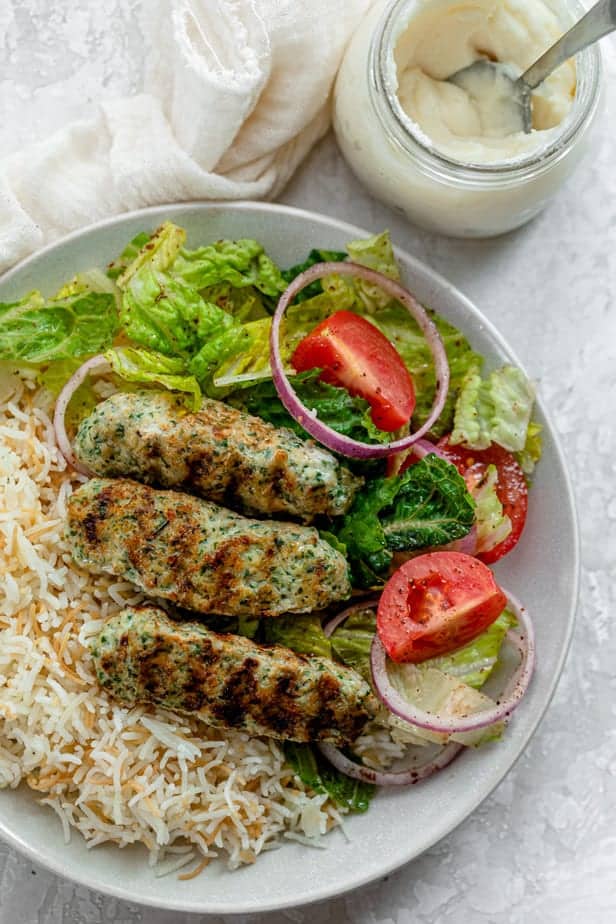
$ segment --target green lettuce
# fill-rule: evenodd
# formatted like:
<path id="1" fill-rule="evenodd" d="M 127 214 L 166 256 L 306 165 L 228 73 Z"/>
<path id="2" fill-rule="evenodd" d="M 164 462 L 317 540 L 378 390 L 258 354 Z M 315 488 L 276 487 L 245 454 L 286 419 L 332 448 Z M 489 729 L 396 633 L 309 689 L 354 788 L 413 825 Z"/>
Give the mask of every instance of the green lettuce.
<path id="1" fill-rule="evenodd" d="M 348 244 L 349 257 L 351 261 L 363 265 L 395 280 L 400 281 L 400 272 L 394 254 L 389 232 L 385 231 L 380 234 L 364 239 L 354 241 Z M 358 308 L 372 314 L 392 303 L 392 298 L 379 287 L 359 278 L 353 278 L 352 282 L 358 301 Z"/>
<path id="2" fill-rule="evenodd" d="M 134 239 L 120 257 L 120 261 L 124 260 L 127 264 L 117 279 L 117 284 L 121 290 L 125 290 L 134 276 L 145 266 L 154 271 L 168 271 L 174 263 L 186 239 L 186 234 L 185 230 L 170 222 L 165 222 L 140 246 L 132 260 L 128 262 L 128 256 L 133 250 L 138 239 L 144 240 L 141 235 Z"/>
<path id="3" fill-rule="evenodd" d="M 235 287 L 252 286 L 267 296 L 275 298 L 281 294 L 286 287 L 286 283 L 278 268 L 265 252 L 261 244 L 254 240 L 246 239 L 237 241 L 221 240 L 193 251 L 184 249 L 173 264 L 173 273 L 198 290 L 226 282 Z"/>
<path id="4" fill-rule="evenodd" d="M 435 668 L 443 671 L 475 689 L 481 688 L 491 675 L 497 663 L 501 646 L 507 631 L 517 624 L 516 619 L 510 611 L 504 610 L 501 614 L 487 629 L 471 642 L 449 654 L 424 661 L 423 665 Z"/>
<path id="5" fill-rule="evenodd" d="M 317 263 L 326 262 L 341 262 L 345 260 L 347 256 L 346 251 L 340 251 L 313 249 L 304 261 L 282 271 L 282 276 L 286 283 L 288 284 L 299 275 Z M 323 292 L 323 288 L 321 280 L 316 280 L 303 288 L 298 294 L 295 299 L 295 303 L 300 303 L 317 295 Z"/>
<path id="6" fill-rule="evenodd" d="M 61 298 L 45 300 L 39 291 L 33 291 L 19 301 L 11 303 L 0 303 L 0 360 L 21 361 L 39 364 L 96 354 L 109 347 L 118 328 L 118 321 L 115 299 L 113 294 L 86 290 Z"/>
<path id="7" fill-rule="evenodd" d="M 389 478 L 375 478 L 358 494 L 336 533 L 339 539 L 346 545 L 355 578 L 365 582 L 365 573 L 361 566 L 366 565 L 370 573 L 382 575 L 390 565 L 395 551 L 410 551 L 445 544 L 462 537 L 469 532 L 474 522 L 475 506 L 462 477 L 453 465 L 431 453 L 403 474 Z"/>
<path id="8" fill-rule="evenodd" d="M 327 793 L 336 804 L 356 812 L 365 812 L 368 808 L 375 791 L 374 785 L 354 780 L 338 771 L 309 745 L 292 742 L 285 742 L 284 749 L 286 760 L 300 779 L 316 793 Z"/>
<path id="9" fill-rule="evenodd" d="M 197 291 L 192 287 L 166 273 L 154 269 L 148 265 L 144 265 L 132 275 L 123 293 L 120 319 L 126 335 L 136 344 L 172 357 L 182 356 L 189 358 L 200 349 L 204 338 L 219 325 L 233 325 L 233 319 L 217 306 L 205 303 Z"/>
<path id="10" fill-rule="evenodd" d="M 208 395 L 215 396 L 219 393 L 212 383 L 213 376 L 221 363 L 250 346 L 251 336 L 246 325 L 218 305 L 204 300 L 198 290 L 175 273 L 175 267 L 185 234 L 182 230 L 167 222 L 155 234 L 127 267 L 117 281 L 123 293 L 120 315 L 125 334 L 134 344 L 177 361 L 177 366 L 168 374 L 182 377 L 185 381 L 177 383 L 182 391 L 194 390 L 194 378 Z"/>
<path id="11" fill-rule="evenodd" d="M 242 323 L 256 321 L 270 316 L 267 303 L 263 295 L 254 286 L 236 287 L 227 282 L 201 289 L 201 294 L 205 301 L 213 303 Z"/>
<path id="12" fill-rule="evenodd" d="M 180 359 L 131 347 L 117 347 L 106 352 L 105 357 L 110 363 L 114 372 L 123 379 L 132 383 L 161 385 L 170 390 L 185 393 L 189 398 L 193 410 L 198 410 L 202 401 L 201 389 L 195 377 L 186 374 L 184 362 Z"/>
<path id="13" fill-rule="evenodd" d="M 503 507 L 498 497 L 496 490 L 498 479 L 498 471 L 495 465 L 489 464 L 486 469 L 480 482 L 472 489 L 471 493 L 476 505 L 477 553 L 486 552 L 502 542 L 512 530 L 511 518 L 503 513 Z"/>
<path id="14" fill-rule="evenodd" d="M 425 422 L 430 412 L 436 388 L 436 376 L 431 352 L 423 334 L 417 324 L 400 304 L 391 304 L 371 316 L 371 320 L 394 345 L 411 373 L 416 393 L 416 405 L 412 421 L 414 430 Z M 472 348 L 461 332 L 447 321 L 431 313 L 432 318 L 443 340 L 450 371 L 450 385 L 443 412 L 431 431 L 432 438 L 438 438 L 450 432 L 453 424 L 455 403 L 468 369 L 481 365 L 482 359 Z"/>
<path id="15" fill-rule="evenodd" d="M 200 335 L 204 342 L 200 349 L 191 359 L 188 365 L 189 371 L 196 376 L 206 393 L 211 397 L 218 397 L 221 393 L 214 380 L 219 368 L 224 362 L 249 348 L 251 342 L 251 333 L 247 325 L 242 325 L 220 309 L 216 310 L 221 313 L 214 316 L 214 311 L 210 312 L 210 330 L 206 336 L 201 327 Z M 208 308 L 216 307 L 208 304 Z"/>
<path id="16" fill-rule="evenodd" d="M 293 376 L 292 384 L 301 401 L 312 410 L 316 410 L 319 420 L 333 428 L 339 433 L 360 441 L 377 442 L 387 441 L 390 435 L 376 427 L 371 418 L 370 405 L 363 398 L 351 396 L 346 389 L 328 384 L 319 380 L 320 369 L 315 369 Z M 237 392 L 229 397 L 229 403 L 253 415 L 258 416 L 278 427 L 286 427 L 304 438 L 307 433 L 287 411 L 279 398 L 273 382 L 269 379 Z"/>
<path id="17" fill-rule="evenodd" d="M 388 674 L 391 684 L 405 700 L 421 710 L 443 717 L 453 719 L 471 716 L 495 706 L 494 700 L 463 681 L 428 662 L 420 664 L 399 663 L 388 661 Z M 468 746 L 478 746 L 501 736 L 504 726 L 501 722 L 477 730 L 449 735 L 409 726 L 394 717 L 393 727 L 403 733 L 408 729 L 410 734 L 409 741 L 420 741 L 442 743 L 450 740 Z"/>
<path id="18" fill-rule="evenodd" d="M 241 388 L 246 388 L 264 380 L 271 380 L 270 345 L 271 317 L 266 317 L 245 324 L 246 331 L 250 336 L 250 340 L 246 347 L 219 365 L 213 377 L 213 383 L 219 389 L 229 392 Z M 300 304 L 290 306 L 281 325 L 280 350 L 281 358 L 288 372 L 292 372 L 289 361 L 294 350 L 300 341 L 321 321 L 337 310 L 328 294 L 324 293 Z"/>
<path id="19" fill-rule="evenodd" d="M 371 683 L 372 679 L 370 664 L 370 651 L 376 628 L 376 616 L 372 609 L 367 608 L 366 610 L 357 612 L 349 616 L 332 634 L 330 639 L 333 655 L 340 661 L 355 670 Z"/>
<path id="20" fill-rule="evenodd" d="M 150 240 L 151 235 L 145 231 L 137 234 L 129 243 L 118 257 L 107 266 L 107 276 L 112 280 L 116 280 L 135 259 L 141 250 L 147 245 Z"/>
<path id="21" fill-rule="evenodd" d="M 264 639 L 269 644 L 278 644 L 289 648 L 299 654 L 314 655 L 331 658 L 331 647 L 329 639 L 325 636 L 320 619 L 317 614 L 303 614 L 286 616 L 264 621 Z"/>
<path id="22" fill-rule="evenodd" d="M 487 379 L 482 379 L 478 367 L 471 368 L 465 377 L 456 403 L 453 429 L 450 442 L 479 450 L 488 448 L 491 443 L 496 443 L 511 452 L 519 452 L 525 449 L 535 394 L 534 389 L 520 370 L 510 366 L 505 366 L 490 373 Z"/>
<path id="23" fill-rule="evenodd" d="M 89 292 L 96 292 L 112 294 L 119 305 L 119 290 L 112 280 L 101 270 L 95 267 L 77 274 L 70 280 L 61 287 L 54 297 L 55 300 L 67 298 L 72 296 Z"/>
<path id="24" fill-rule="evenodd" d="M 429 659 L 416 666 L 420 669 L 435 668 L 476 689 L 480 689 L 490 677 L 498 662 L 500 649 L 507 631 L 516 625 L 516 619 L 507 609 L 481 634 L 465 646 L 445 655 Z M 364 611 L 356 613 L 348 617 L 333 633 L 330 640 L 333 655 L 344 664 L 354 669 L 371 683 L 370 651 L 376 627 L 376 617 L 373 609 L 368 608 Z"/>
<path id="25" fill-rule="evenodd" d="M 526 476 L 531 475 L 536 464 L 541 459 L 542 449 L 542 433 L 543 427 L 538 423 L 531 420 L 528 426 L 524 448 L 516 454 L 516 458 Z"/>

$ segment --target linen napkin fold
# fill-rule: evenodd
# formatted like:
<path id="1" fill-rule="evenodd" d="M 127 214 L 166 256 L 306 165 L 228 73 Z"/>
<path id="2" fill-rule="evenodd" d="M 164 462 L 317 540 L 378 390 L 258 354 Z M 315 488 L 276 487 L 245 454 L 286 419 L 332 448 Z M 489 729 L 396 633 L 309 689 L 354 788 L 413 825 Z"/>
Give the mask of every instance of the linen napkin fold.
<path id="1" fill-rule="evenodd" d="M 195 199 L 236 199 L 273 197 L 281 190 L 304 156 L 329 127 L 329 95 L 346 43 L 372 0 L 148 0 L 144 8 L 146 69 L 142 94 L 95 105 L 90 118 L 72 124 L 0 161 L 0 272 L 43 245 L 76 228 L 117 213 L 156 204 Z"/>

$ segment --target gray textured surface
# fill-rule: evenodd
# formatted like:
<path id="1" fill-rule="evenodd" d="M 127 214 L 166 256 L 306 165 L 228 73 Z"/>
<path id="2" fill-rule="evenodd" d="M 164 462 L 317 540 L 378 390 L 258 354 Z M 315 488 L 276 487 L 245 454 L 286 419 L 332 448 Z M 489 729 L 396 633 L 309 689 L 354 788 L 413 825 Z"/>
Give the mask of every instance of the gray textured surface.
<path id="1" fill-rule="evenodd" d="M 592 154 L 550 209 L 524 230 L 490 242 L 458 242 L 421 233 L 366 195 L 343 164 L 332 139 L 323 141 L 282 197 L 285 202 L 326 213 L 372 229 L 390 228 L 396 242 L 448 277 L 492 318 L 540 384 L 567 449 L 579 506 L 583 560 L 581 603 L 572 651 L 553 705 L 529 748 L 509 776 L 473 816 L 422 858 L 385 880 L 347 897 L 307 910 L 232 919 L 252 924 L 282 924 L 287 921 L 346 924 L 523 924 L 612 924 L 616 917 L 616 634 L 611 627 L 616 609 L 616 479 L 616 189 L 614 125 L 616 121 L 616 43 L 610 38 L 604 43 L 606 62 L 606 111 Z M 0 150 L 8 152 L 67 119 L 86 113 L 89 98 L 129 91 L 139 80 L 138 29 L 129 0 L 58 2 L 43 0 L 0 0 Z M 0 921 L 4 924 L 189 923 L 199 918 L 140 909 L 59 880 L 0 844 Z M 201 918 L 209 924 L 221 924 L 222 918 Z"/>

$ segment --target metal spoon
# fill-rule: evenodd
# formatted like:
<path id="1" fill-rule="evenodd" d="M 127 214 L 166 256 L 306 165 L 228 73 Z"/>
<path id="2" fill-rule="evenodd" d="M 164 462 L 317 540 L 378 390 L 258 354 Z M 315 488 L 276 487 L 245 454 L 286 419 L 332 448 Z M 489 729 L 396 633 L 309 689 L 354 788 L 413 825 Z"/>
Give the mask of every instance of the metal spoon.
<path id="1" fill-rule="evenodd" d="M 480 104 L 489 99 L 489 107 L 483 114 L 490 123 L 493 132 L 499 132 L 499 126 L 520 126 L 512 129 L 529 133 L 532 129 L 531 92 L 543 82 L 556 68 L 575 54 L 616 29 L 616 0 L 600 0 L 584 16 L 517 79 L 509 65 L 481 59 L 451 75 L 447 80 L 463 89 Z M 480 87 L 481 99 L 477 92 Z"/>

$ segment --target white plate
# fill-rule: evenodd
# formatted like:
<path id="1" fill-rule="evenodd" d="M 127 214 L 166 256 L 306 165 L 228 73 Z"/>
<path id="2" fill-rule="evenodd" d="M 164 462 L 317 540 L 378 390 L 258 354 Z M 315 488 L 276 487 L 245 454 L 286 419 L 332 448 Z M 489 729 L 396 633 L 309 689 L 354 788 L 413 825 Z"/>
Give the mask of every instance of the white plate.
<path id="1" fill-rule="evenodd" d="M 535 622 L 537 637 L 537 670 L 529 691 L 501 742 L 462 755 L 452 766 L 414 788 L 381 790 L 368 812 L 345 822 L 349 841 L 337 830 L 326 839 L 328 850 L 316 850 L 291 843 L 261 856 L 255 864 L 230 873 L 219 863 L 191 882 L 178 882 L 176 875 L 156 879 L 147 865 L 145 850 L 101 847 L 88 851 L 78 833 L 66 847 L 58 819 L 52 811 L 39 806 L 28 788 L 0 793 L 0 834 L 17 849 L 62 876 L 129 901 L 181 911 L 223 914 L 272 910 L 322 900 L 379 878 L 421 854 L 465 819 L 504 777 L 524 748 L 546 710 L 562 670 L 572 631 L 577 595 L 579 563 L 577 530 L 572 493 L 553 426 L 540 406 L 539 417 L 545 427 L 544 455 L 533 481 L 527 526 L 521 544 L 496 569 L 502 584 L 523 600 Z M 230 205 L 180 205 L 145 210 L 105 222 L 75 234 L 33 256 L 0 280 L 0 301 L 11 300 L 36 287 L 49 295 L 75 272 L 110 261 L 139 230 L 152 229 L 167 218 L 186 228 L 190 245 L 227 237 L 257 238 L 282 267 L 301 260 L 312 247 L 343 249 L 347 242 L 370 233 L 326 217 L 276 205 L 242 203 Z M 405 282 L 415 295 L 465 332 L 476 349 L 495 365 L 507 360 L 521 365 L 495 329 L 459 291 L 408 254 L 398 252 Z"/>

